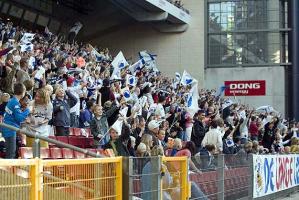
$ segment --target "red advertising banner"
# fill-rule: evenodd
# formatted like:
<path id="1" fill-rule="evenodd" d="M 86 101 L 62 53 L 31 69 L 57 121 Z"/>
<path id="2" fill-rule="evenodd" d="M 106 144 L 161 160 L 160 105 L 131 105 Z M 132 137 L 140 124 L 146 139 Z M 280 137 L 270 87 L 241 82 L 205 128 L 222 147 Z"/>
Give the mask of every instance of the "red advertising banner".
<path id="1" fill-rule="evenodd" d="M 224 83 L 226 87 L 225 92 L 225 96 L 265 96 L 266 94 L 266 81 L 264 80 L 248 80 L 244 81 L 225 81 Z"/>

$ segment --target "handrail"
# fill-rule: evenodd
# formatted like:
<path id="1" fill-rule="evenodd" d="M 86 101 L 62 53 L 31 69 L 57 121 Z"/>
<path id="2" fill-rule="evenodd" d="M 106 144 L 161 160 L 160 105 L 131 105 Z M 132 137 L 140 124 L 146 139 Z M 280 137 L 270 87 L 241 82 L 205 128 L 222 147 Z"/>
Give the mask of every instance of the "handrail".
<path id="1" fill-rule="evenodd" d="M 36 139 L 40 139 L 45 141 L 49 143 L 51 143 L 63 148 L 68 148 L 75 151 L 86 154 L 87 155 L 98 158 L 101 158 L 105 156 L 103 156 L 87 150 L 88 149 L 83 149 L 66 143 L 59 141 L 43 136 L 39 135 L 37 132 L 33 133 L 29 132 L 29 131 L 18 128 L 15 127 L 4 123 L 0 123 L 0 127 L 6 128 L 20 133 L 24 134 L 29 137 L 32 137 Z"/>

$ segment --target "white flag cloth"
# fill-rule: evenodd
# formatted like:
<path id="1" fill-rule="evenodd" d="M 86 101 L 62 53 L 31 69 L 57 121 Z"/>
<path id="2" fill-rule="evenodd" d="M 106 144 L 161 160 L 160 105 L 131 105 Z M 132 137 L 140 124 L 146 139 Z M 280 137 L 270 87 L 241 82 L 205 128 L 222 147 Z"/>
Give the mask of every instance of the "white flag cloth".
<path id="1" fill-rule="evenodd" d="M 228 98 L 229 99 L 226 99 L 222 105 L 222 109 L 224 109 L 234 104 L 234 101 L 232 99 Z"/>
<path id="2" fill-rule="evenodd" d="M 94 57 L 95 56 L 97 62 L 101 61 L 104 57 L 104 55 L 103 55 L 99 53 L 98 54 L 98 50 L 97 52 L 95 48 L 94 50 L 94 46 L 93 48 L 90 44 L 90 46 L 92 49 L 91 53 Z"/>
<path id="3" fill-rule="evenodd" d="M 77 35 L 79 31 L 80 31 L 83 26 L 81 22 L 76 22 L 72 28 L 71 28 L 69 32 L 73 32 Z"/>
<path id="4" fill-rule="evenodd" d="M 186 71 L 184 71 L 182 77 L 181 76 L 181 81 L 180 83 L 184 86 L 190 85 L 199 82 L 194 78 Z"/>
<path id="5" fill-rule="evenodd" d="M 28 43 L 26 44 L 22 44 L 20 45 L 21 49 L 21 52 L 29 52 L 33 50 L 34 49 L 34 45 L 32 43 Z"/>
<path id="6" fill-rule="evenodd" d="M 139 54 L 139 58 L 143 60 L 144 60 L 145 66 L 146 68 L 151 69 L 155 69 L 156 67 L 156 59 L 157 55 L 155 55 L 148 53 L 145 49 L 144 51 L 140 51 Z"/>
<path id="7" fill-rule="evenodd" d="M 126 117 L 127 116 L 128 108 L 129 107 L 125 107 L 119 111 L 119 113 L 122 117 Z"/>
<path id="8" fill-rule="evenodd" d="M 44 67 L 40 66 L 34 77 L 36 79 L 41 80 L 42 79 L 45 72 L 46 71 Z"/>
<path id="9" fill-rule="evenodd" d="M 126 87 L 122 89 L 122 94 L 126 101 L 129 101 L 132 97 L 131 93 L 128 87 Z"/>
<path id="10" fill-rule="evenodd" d="M 157 104 L 156 103 L 152 104 L 151 103 L 149 110 L 148 108 L 147 119 L 154 113 L 155 113 L 155 112 L 157 108 Z"/>
<path id="11" fill-rule="evenodd" d="M 111 127 L 112 128 L 116 131 L 118 135 L 121 135 L 121 132 L 123 123 L 123 119 L 122 118 L 118 118 L 115 122 Z"/>
<path id="12" fill-rule="evenodd" d="M 145 63 L 143 59 L 141 59 L 139 60 L 128 68 L 129 70 L 132 74 L 135 74 L 136 71 L 142 69 L 142 67 L 143 67 Z"/>
<path id="13" fill-rule="evenodd" d="M 175 73 L 176 79 L 178 81 L 180 81 L 181 77 L 180 73 L 178 72 Z"/>
<path id="14" fill-rule="evenodd" d="M 137 85 L 137 80 L 138 82 L 137 78 L 133 75 L 127 75 L 126 78 L 126 84 L 134 87 L 135 86 Z"/>
<path id="15" fill-rule="evenodd" d="M 121 78 L 120 73 L 121 75 L 121 70 L 125 68 L 128 64 L 122 52 L 120 51 L 114 59 L 111 64 L 114 68 L 111 78 L 111 80 L 115 79 L 119 79 Z"/>
<path id="16" fill-rule="evenodd" d="M 268 113 L 273 112 L 275 111 L 273 107 L 269 105 L 265 105 L 267 106 L 261 106 L 256 109 L 257 112 L 264 112 Z"/>
<path id="17" fill-rule="evenodd" d="M 31 42 L 34 38 L 34 35 L 36 34 L 30 33 L 24 33 L 22 39 L 21 37 L 21 41 L 20 42 L 24 44 L 31 43 Z"/>
<path id="18" fill-rule="evenodd" d="M 199 96 L 198 91 L 198 84 L 194 84 L 191 89 L 189 93 L 188 94 L 186 104 L 186 110 L 191 114 L 192 118 L 193 116 L 197 111 L 198 113 L 199 108 L 198 103 Z"/>
<path id="19" fill-rule="evenodd" d="M 127 107 L 123 108 L 123 109 L 119 111 L 120 115 L 120 116 L 111 127 L 112 128 L 119 134 L 117 135 L 121 135 L 121 132 L 124 120 L 126 117 L 128 111 L 128 107 Z"/>

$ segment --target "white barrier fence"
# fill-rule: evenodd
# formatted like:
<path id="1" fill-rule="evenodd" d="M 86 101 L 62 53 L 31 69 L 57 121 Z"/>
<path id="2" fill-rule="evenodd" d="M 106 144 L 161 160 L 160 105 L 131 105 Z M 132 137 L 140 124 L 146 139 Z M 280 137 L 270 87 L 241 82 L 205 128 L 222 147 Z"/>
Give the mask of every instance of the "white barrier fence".
<path id="1" fill-rule="evenodd" d="M 292 155 L 253 155 L 253 198 L 261 197 L 294 187 L 299 185 L 299 154 L 294 154 Z"/>

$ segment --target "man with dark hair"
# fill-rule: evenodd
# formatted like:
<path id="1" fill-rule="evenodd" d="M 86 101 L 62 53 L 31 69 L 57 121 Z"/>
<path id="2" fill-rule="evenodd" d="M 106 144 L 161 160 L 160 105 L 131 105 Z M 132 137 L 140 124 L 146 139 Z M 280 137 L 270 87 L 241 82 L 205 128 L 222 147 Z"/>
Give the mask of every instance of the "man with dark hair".
<path id="1" fill-rule="evenodd" d="M 204 123 L 205 115 L 205 114 L 204 110 L 199 110 L 198 113 L 195 114 L 194 119 L 194 123 L 192 132 L 191 137 L 191 141 L 193 141 L 195 143 L 197 151 L 198 151 L 202 148 L 201 144 L 207 130 Z"/>
<path id="2" fill-rule="evenodd" d="M 22 112 L 21 106 L 19 101 L 25 96 L 26 89 L 24 85 L 20 83 L 18 83 L 14 85 L 14 95 L 7 104 L 5 111 L 3 123 L 19 128 L 21 123 L 26 119 L 30 112 L 28 108 L 25 108 Z M 11 129 L 2 128 L 2 134 L 5 139 L 6 154 L 6 158 L 11 159 L 15 158 L 16 154 L 16 131 L 10 130 Z"/>
<path id="3" fill-rule="evenodd" d="M 221 131 L 218 128 L 218 121 L 219 120 L 215 119 L 211 122 L 211 130 L 206 133 L 204 138 L 202 142 L 202 146 L 205 147 L 207 145 L 215 145 L 216 147 L 216 152 L 218 153 L 222 152 L 223 148 L 222 135 Z"/>
<path id="4" fill-rule="evenodd" d="M 80 112 L 80 116 L 79 120 L 80 124 L 80 128 L 83 128 L 90 127 L 90 123 L 92 119 L 93 114 L 92 112 L 93 106 L 94 108 L 95 102 L 92 100 L 90 100 L 86 102 L 86 108 L 82 111 Z"/>

